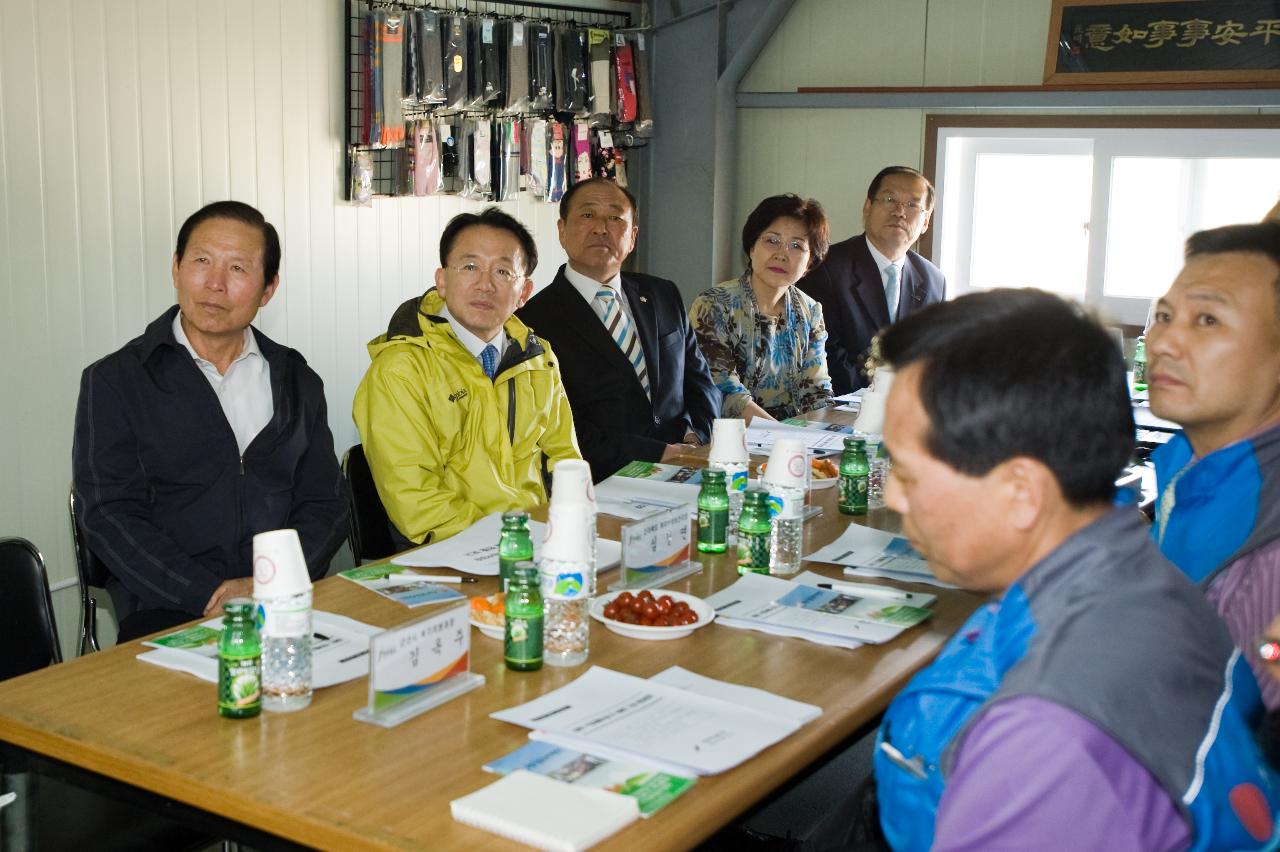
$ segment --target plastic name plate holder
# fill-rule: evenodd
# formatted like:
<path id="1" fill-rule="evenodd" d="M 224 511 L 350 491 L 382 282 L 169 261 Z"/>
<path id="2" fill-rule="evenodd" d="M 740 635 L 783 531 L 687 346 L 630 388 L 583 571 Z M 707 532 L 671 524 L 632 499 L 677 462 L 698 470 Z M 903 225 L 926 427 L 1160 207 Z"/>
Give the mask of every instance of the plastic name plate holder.
<path id="1" fill-rule="evenodd" d="M 609 591 L 643 588 L 656 588 L 702 570 L 701 562 L 690 560 L 692 543 L 691 524 L 688 505 L 681 505 L 658 511 L 621 528 L 621 561 L 618 581 L 609 586 Z"/>
<path id="2" fill-rule="evenodd" d="M 369 704 L 353 713 L 355 719 L 385 727 L 391 727 L 483 685 L 486 678 L 469 671 L 470 636 L 468 607 L 456 606 L 385 631 L 370 638 Z"/>

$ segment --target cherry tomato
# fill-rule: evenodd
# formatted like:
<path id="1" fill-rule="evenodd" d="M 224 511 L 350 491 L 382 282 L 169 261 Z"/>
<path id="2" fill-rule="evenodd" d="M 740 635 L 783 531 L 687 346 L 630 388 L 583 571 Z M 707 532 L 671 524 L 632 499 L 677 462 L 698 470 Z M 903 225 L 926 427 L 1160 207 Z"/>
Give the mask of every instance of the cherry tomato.
<path id="1" fill-rule="evenodd" d="M 621 606 L 628 606 L 634 597 L 630 591 L 624 591 L 615 598 L 613 602 Z"/>
<path id="2" fill-rule="evenodd" d="M 648 602 L 654 600 L 654 596 L 649 589 L 642 590 L 636 595 L 637 599 Z"/>
<path id="3" fill-rule="evenodd" d="M 665 614 L 671 611 L 673 603 L 670 597 L 666 596 L 663 596 L 656 601 L 655 605 L 660 613 Z"/>

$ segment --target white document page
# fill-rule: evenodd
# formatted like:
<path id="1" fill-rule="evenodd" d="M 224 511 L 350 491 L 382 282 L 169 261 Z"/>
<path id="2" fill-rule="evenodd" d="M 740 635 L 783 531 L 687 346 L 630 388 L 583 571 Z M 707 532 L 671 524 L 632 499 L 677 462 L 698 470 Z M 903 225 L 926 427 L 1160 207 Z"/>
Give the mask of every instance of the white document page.
<path id="1" fill-rule="evenodd" d="M 502 513 L 493 513 L 479 520 L 470 527 L 447 539 L 411 550 L 392 559 L 393 564 L 409 567 L 426 568 L 446 567 L 470 574 L 496 577 L 499 573 L 498 547 L 502 524 Z M 621 555 L 620 542 L 599 538 L 597 542 L 598 572 L 619 563 Z M 545 523 L 530 520 L 529 524 L 535 562 L 539 556 L 546 529 Z"/>
<path id="2" fill-rule="evenodd" d="M 803 439 L 809 454 L 819 454 L 837 452 L 843 449 L 843 440 L 848 433 L 827 431 L 819 428 L 809 428 L 779 423 L 771 423 L 767 426 L 759 426 L 754 422 L 746 428 L 745 440 L 749 453 L 766 454 L 770 453 L 777 439 L 782 437 Z"/>
<path id="3" fill-rule="evenodd" d="M 742 576 L 736 583 L 705 599 L 717 612 L 717 621 L 724 626 L 752 629 L 844 647 L 856 647 L 860 644 L 879 644 L 898 636 L 905 628 L 832 615 L 776 603 L 799 585 L 788 580 L 761 574 L 750 573 Z"/>
<path id="4" fill-rule="evenodd" d="M 365 676 L 369 670 L 369 638 L 383 629 L 334 613 L 316 610 L 313 614 L 312 633 L 312 688 L 323 688 Z M 140 660 L 167 668 L 192 674 L 201 679 L 213 683 L 218 682 L 218 661 L 216 651 L 210 656 L 200 649 L 157 648 L 137 655 Z M 221 617 L 202 622 L 202 625 L 220 631 L 223 622 Z"/>
<path id="5" fill-rule="evenodd" d="M 847 566 L 844 573 L 857 576 L 882 577 L 904 581 L 924 583 L 949 588 L 956 587 L 937 579 L 929 569 L 927 563 L 903 536 L 851 523 L 836 540 L 805 557 L 810 560 Z"/>
<path id="6" fill-rule="evenodd" d="M 496 719 L 538 730 L 541 739 L 606 757 L 613 755 L 599 750 L 599 746 L 655 765 L 668 766 L 699 775 L 714 774 L 730 769 L 794 732 L 801 726 L 796 720 L 767 715 L 756 710 L 599 667 L 593 667 L 571 683 L 527 703 L 490 715 Z"/>
<path id="7" fill-rule="evenodd" d="M 595 490 L 598 511 L 624 518 L 636 519 L 683 504 L 688 507 L 691 517 L 696 517 L 697 509 L 696 504 L 700 486 L 681 483 L 655 481 L 614 475 L 597 484 Z"/>
<path id="8" fill-rule="evenodd" d="M 792 720 L 801 725 L 819 717 L 822 712 L 822 707 L 790 699 L 762 689 L 740 685 L 703 676 L 679 666 L 673 666 L 649 678 L 650 682 L 655 682 L 725 701 L 770 715 L 774 715 Z"/>

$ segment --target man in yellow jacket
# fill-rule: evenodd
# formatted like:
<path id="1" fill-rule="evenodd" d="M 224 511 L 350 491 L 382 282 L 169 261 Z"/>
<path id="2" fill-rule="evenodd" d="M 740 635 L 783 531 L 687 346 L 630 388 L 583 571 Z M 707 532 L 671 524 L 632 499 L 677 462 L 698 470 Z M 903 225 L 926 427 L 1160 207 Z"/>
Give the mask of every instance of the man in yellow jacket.
<path id="1" fill-rule="evenodd" d="M 439 241 L 442 268 L 435 272 L 435 287 L 398 307 L 385 333 L 369 343 L 371 364 L 355 394 L 353 413 L 377 489 L 394 527 L 410 543 L 428 543 L 452 536 L 490 513 L 529 507 L 547 500 L 548 471 L 561 459 L 581 457 L 556 358 L 548 345 L 512 314 L 531 296 L 538 250 L 528 229 L 499 209 L 491 206 L 478 214 L 464 213 L 449 221 Z"/>

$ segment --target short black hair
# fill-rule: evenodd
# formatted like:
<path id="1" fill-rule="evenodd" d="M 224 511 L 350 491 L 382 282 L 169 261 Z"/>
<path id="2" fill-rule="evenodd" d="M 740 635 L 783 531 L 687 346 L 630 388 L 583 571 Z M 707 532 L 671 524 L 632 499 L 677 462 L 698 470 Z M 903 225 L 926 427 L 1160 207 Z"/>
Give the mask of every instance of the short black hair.
<path id="1" fill-rule="evenodd" d="M 881 183 L 889 176 L 897 174 L 904 174 L 919 178 L 926 183 L 926 197 L 925 208 L 928 212 L 933 210 L 935 198 L 935 190 L 931 182 L 917 169 L 904 165 L 888 166 L 876 174 L 867 190 L 867 200 L 873 200 L 878 195 Z"/>
<path id="2" fill-rule="evenodd" d="M 454 244 L 461 232 L 468 228 L 481 225 L 510 232 L 519 242 L 526 261 L 527 268 L 522 272 L 525 277 L 531 276 L 537 265 L 538 255 L 536 243 L 532 235 L 526 227 L 516 219 L 495 206 L 490 206 L 477 213 L 461 213 L 449 221 L 440 237 L 440 262 L 442 267 L 448 266 L 448 258 Z"/>
<path id="3" fill-rule="evenodd" d="M 589 186 L 602 184 L 614 187 L 622 193 L 628 202 L 633 218 L 632 225 L 637 224 L 638 216 L 638 206 L 635 197 L 624 187 L 607 178 L 601 177 L 595 177 L 576 183 L 569 187 L 560 200 L 559 209 L 559 218 L 563 221 L 567 220 L 573 196 L 580 190 Z"/>
<path id="4" fill-rule="evenodd" d="M 1112 335 L 1080 306 L 1040 290 L 1024 289 L 980 292 L 931 306 L 892 325 L 881 337 L 881 354 L 897 369 L 921 363 L 920 401 L 930 420 L 926 443 L 929 453 L 964 475 L 982 476 L 1009 458 L 1029 457 L 1043 463 L 1054 475 L 1066 500 L 1076 507 L 1114 500 L 1116 480 L 1132 455 L 1135 433 L 1123 356 Z"/>
<path id="5" fill-rule="evenodd" d="M 829 227 L 823 206 L 816 199 L 803 199 L 793 192 L 769 197 L 760 202 L 747 218 L 742 234 L 742 246 L 750 267 L 750 253 L 762 234 L 772 222 L 781 217 L 793 218 L 801 222 L 805 229 L 810 250 L 809 269 L 816 267 L 825 257 L 829 247 Z"/>
<path id="6" fill-rule="evenodd" d="M 191 235 L 198 226 L 208 220 L 217 218 L 233 220 L 258 229 L 263 236 L 264 250 L 263 257 L 264 287 L 277 277 L 281 256 L 281 247 L 277 231 L 256 208 L 240 201 L 226 200 L 208 204 L 189 216 L 179 230 L 175 252 L 176 259 L 181 262 Z"/>
<path id="7" fill-rule="evenodd" d="M 1263 254 L 1280 267 L 1280 222 L 1267 220 L 1260 223 L 1234 224 L 1193 233 L 1186 241 L 1184 257 L 1188 260 L 1196 256 L 1239 252 Z M 1275 281 L 1278 310 L 1280 308 L 1280 274 Z"/>

